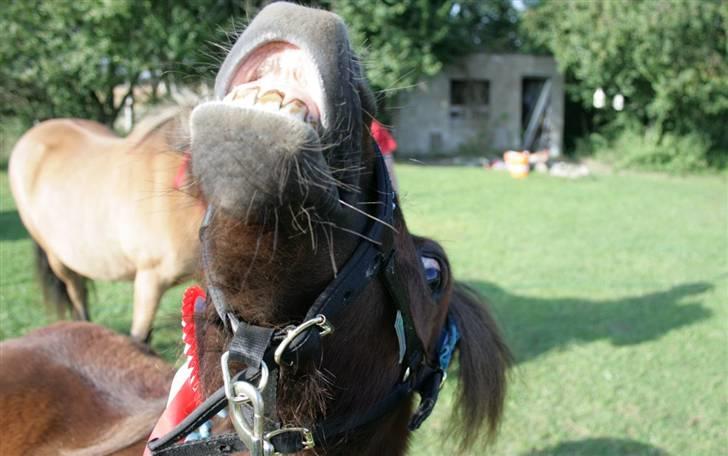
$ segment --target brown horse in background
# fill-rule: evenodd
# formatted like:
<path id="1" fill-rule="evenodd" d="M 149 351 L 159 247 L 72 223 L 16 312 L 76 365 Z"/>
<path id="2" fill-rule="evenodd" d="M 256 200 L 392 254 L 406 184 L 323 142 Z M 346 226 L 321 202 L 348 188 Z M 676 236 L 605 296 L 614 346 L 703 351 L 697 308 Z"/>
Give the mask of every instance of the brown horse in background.
<path id="1" fill-rule="evenodd" d="M 447 257 L 436 242 L 410 235 L 400 206 L 386 187 L 381 161 L 367 131 L 375 106 L 358 60 L 353 53 L 343 21 L 332 13 L 276 2 L 263 10 L 236 42 L 217 77 L 216 101 L 196 107 L 191 119 L 192 174 L 205 200 L 216 209 L 205 220 L 205 283 L 210 295 L 197 311 L 195 324 L 202 396 L 209 398 L 219 393 L 225 373 L 221 369 L 221 355 L 230 349 L 232 321 L 274 331 L 300 324 L 316 299 L 344 274 L 345 267 L 359 246 L 377 245 L 378 240 L 364 235 L 380 225 L 393 252 L 391 265 L 412 317 L 408 331 L 420 341 L 423 357 L 415 369 L 437 362 L 445 319 L 453 318 L 459 330 L 459 390 L 454 402 L 457 419 L 451 421 L 464 447 L 495 432 L 503 409 L 510 356 L 493 318 L 474 294 L 455 284 Z M 169 372 L 128 340 L 89 323 L 60 324 L 0 345 L 0 353 L 9 361 L 0 363 L 0 426 L 13 440 L 0 439 L 2 454 L 69 454 L 111 454 L 137 449 L 152 427 L 151 410 L 164 401 L 158 385 L 169 378 Z M 406 452 L 415 397 L 411 390 L 373 416 L 369 413 L 398 385 L 418 376 L 418 372 L 403 372 L 396 322 L 398 302 L 384 274 L 369 268 L 356 269 L 368 278 L 355 296 L 345 294 L 336 303 L 343 310 L 327 320 L 333 331 L 320 334 L 320 350 L 291 364 L 276 361 L 278 373 L 267 381 L 276 400 L 270 416 L 285 427 L 314 429 L 321 422 L 348 423 L 369 415 L 371 419 L 334 437 L 317 440 L 313 449 L 300 450 L 300 454 L 400 456 Z M 39 439 L 23 440 L 29 429 L 38 430 Z M 387 222 L 375 216 L 381 207 L 388 208 Z M 69 399 L 83 397 L 87 402 L 67 405 Z M 234 393 L 226 403 L 232 404 L 244 393 Z M 36 414 L 39 399 L 49 406 Z M 246 366 L 233 361 L 234 373 Z"/>
<path id="2" fill-rule="evenodd" d="M 7 431 L 0 440 L 0 453 L 4 456 L 82 455 L 93 456 L 112 454 L 138 456 L 143 452 L 145 438 L 163 409 L 173 372 L 171 366 L 149 352 L 146 346 L 101 326 L 85 322 L 58 322 L 51 326 L 35 330 L 21 338 L 7 340 L 0 343 L 0 427 Z"/>
<path id="3" fill-rule="evenodd" d="M 173 146 L 179 126 L 175 124 L 178 110 L 168 110 L 142 122 L 125 138 L 120 138 L 103 125 L 91 121 L 71 119 L 59 119 L 43 122 L 29 130 L 14 147 L 9 164 L 10 183 L 21 219 L 37 246 L 38 268 L 46 302 L 55 304 L 61 314 L 70 309 L 74 318 L 88 320 L 86 279 L 134 281 L 134 298 L 131 334 L 137 340 L 147 340 L 161 296 L 171 286 L 189 277 L 197 267 L 199 254 L 197 232 L 203 209 L 184 173 L 185 157 Z M 175 191 L 175 179 L 182 190 Z"/>

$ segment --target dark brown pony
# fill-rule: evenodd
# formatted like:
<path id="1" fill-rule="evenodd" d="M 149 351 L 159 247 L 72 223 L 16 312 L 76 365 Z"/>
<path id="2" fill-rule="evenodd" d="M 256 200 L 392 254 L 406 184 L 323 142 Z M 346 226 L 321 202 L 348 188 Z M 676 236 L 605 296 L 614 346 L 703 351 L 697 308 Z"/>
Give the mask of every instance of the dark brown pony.
<path id="1" fill-rule="evenodd" d="M 368 130 L 375 107 L 360 64 L 351 49 L 345 24 L 331 13 L 278 2 L 264 9 L 235 43 L 217 75 L 215 94 L 222 101 L 203 104 L 193 111 L 191 121 L 192 172 L 207 199 L 216 209 L 207 229 L 210 257 L 205 271 L 229 309 L 238 319 L 254 325 L 278 328 L 299 324 L 324 288 L 334 280 L 360 242 L 376 242 L 361 237 L 382 200 L 375 176 L 377 155 Z M 397 334 L 394 330 L 396 307 L 380 278 L 375 278 L 358 298 L 346 303 L 346 308 L 333 323 L 336 330 L 325 339 L 321 356 L 296 370 L 282 367 L 277 386 L 277 414 L 283 426 L 313 427 L 325 417 L 345 419 L 368 414 L 400 381 Z M 494 431 L 502 408 L 508 354 L 494 323 L 471 293 L 460 290 L 454 300 L 448 264 L 439 245 L 409 235 L 401 210 L 397 206 L 392 225 L 385 228 L 393 234 L 397 274 L 408 295 L 417 334 L 423 343 L 428 360 L 432 360 L 449 310 L 461 328 L 461 396 L 457 403 L 465 419 L 462 428 L 465 444 L 479 435 L 478 429 L 484 421 Z M 407 447 L 407 425 L 414 407 L 407 399 L 383 418 L 325 447 L 326 454 L 402 454 Z M 222 324 L 214 305 L 208 305 L 204 330 L 200 337 L 204 388 L 208 395 L 221 386 L 220 360 L 231 334 Z M 439 260 L 440 278 L 436 284 L 426 282 L 422 267 L 423 250 Z"/>
<path id="2" fill-rule="evenodd" d="M 214 210 L 205 233 L 210 254 L 205 263 L 206 287 L 217 290 L 228 311 L 237 318 L 254 325 L 277 328 L 300 323 L 318 295 L 334 280 L 361 241 L 366 227 L 370 225 L 380 197 L 375 179 L 376 151 L 367 130 L 375 107 L 360 64 L 352 52 L 344 23 L 334 14 L 277 2 L 260 13 L 232 48 L 217 77 L 215 102 L 202 104 L 191 115 L 192 174 Z M 158 405 L 161 396 L 157 383 L 169 378 L 167 368 L 157 366 L 129 343 L 119 352 L 136 353 L 133 360 L 119 359 L 104 352 L 113 336 L 107 333 L 86 347 L 71 336 L 68 326 L 48 330 L 55 346 L 64 348 L 56 361 L 71 374 L 60 376 L 66 397 L 88 396 L 87 415 L 53 421 L 45 417 L 62 415 L 62 398 L 52 396 L 60 387 L 44 370 L 50 357 L 49 333 L 37 332 L 20 341 L 3 343 L 3 356 L 18 349 L 11 344 L 30 346 L 22 357 L 33 371 L 20 379 L 13 373 L 22 355 L 0 367 L 3 383 L 0 410 L 2 418 L 23 415 L 42 424 L 46 436 L 56 436 L 61 427 L 89 437 L 85 441 L 41 439 L 47 448 L 77 449 L 103 445 L 110 434 L 116 437 L 116 449 L 127 448 L 147 436 L 153 421 L 140 433 L 141 413 L 124 409 L 115 423 L 100 412 L 122 399 L 138 410 Z M 392 223 L 385 227 L 393 237 L 398 281 L 406 290 L 417 335 L 423 344 L 427 361 L 435 360 L 438 341 L 448 313 L 454 318 L 462 336 L 459 346 L 460 385 L 454 429 L 460 433 L 464 447 L 495 432 L 503 408 L 509 353 L 493 320 L 475 294 L 454 283 L 446 256 L 437 243 L 410 235 L 398 205 Z M 373 277 L 359 297 L 345 302 L 346 308 L 333 322 L 335 330 L 323 339 L 321 355 L 291 369 L 282 366 L 277 386 L 276 418 L 284 425 L 312 427 L 323 419 L 346 419 L 367 414 L 402 380 L 393 300 L 379 277 Z M 408 397 L 377 419 L 332 441 L 322 442 L 306 454 L 351 455 L 404 455 L 415 397 Z M 203 393 L 208 396 L 223 384 L 219 361 L 231 338 L 211 299 L 201 315 L 198 336 Z M 109 395 L 94 377 L 117 367 L 131 372 L 116 383 L 127 399 Z M 23 401 L 3 397 L 23 380 L 35 382 Z M 39 448 L 19 437 L 2 454 L 26 454 Z M 51 412 L 35 415 L 32 391 L 45 391 Z M 17 419 L 4 424 L 6 435 L 25 436 L 27 426 Z M 438 271 L 432 276 L 423 274 L 423 257 Z M 87 353 L 82 359 L 71 355 L 83 346 Z M 99 328 L 87 325 L 77 331 L 102 332 Z M 104 453 L 112 453 L 112 445 L 105 445 Z M 82 374 L 86 385 L 73 379 Z M 155 388 L 142 386 L 153 380 Z"/>

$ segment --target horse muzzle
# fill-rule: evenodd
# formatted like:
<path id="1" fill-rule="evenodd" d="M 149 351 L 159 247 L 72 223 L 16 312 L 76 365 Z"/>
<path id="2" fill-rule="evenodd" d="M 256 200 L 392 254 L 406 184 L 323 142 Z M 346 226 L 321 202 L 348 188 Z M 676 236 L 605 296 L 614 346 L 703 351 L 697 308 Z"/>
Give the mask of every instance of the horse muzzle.
<path id="1" fill-rule="evenodd" d="M 245 214 L 246 219 L 267 213 L 266 208 L 291 208 L 294 213 L 313 209 L 318 217 L 330 219 L 343 212 L 339 200 L 354 204 L 358 196 L 354 189 L 358 186 L 363 126 L 363 99 L 369 92 L 361 89 L 363 77 L 358 61 L 354 58 L 345 25 L 336 14 L 285 3 L 276 3 L 265 8 L 251 23 L 230 50 L 216 78 L 215 96 L 218 101 L 203 104 L 194 110 L 191 120 L 192 146 L 192 169 L 207 200 L 236 216 Z"/>
<path id="2" fill-rule="evenodd" d="M 289 208 L 297 213 L 301 207 L 314 209 L 319 216 L 327 216 L 339 207 L 337 187 L 322 153 L 318 135 L 310 124 L 290 116 L 251 107 L 242 106 L 225 102 L 209 102 L 198 106 L 191 115 L 191 143 L 192 171 L 199 183 L 206 200 L 232 216 L 250 222 L 258 222 L 257 218 L 265 216 L 269 209 Z"/>

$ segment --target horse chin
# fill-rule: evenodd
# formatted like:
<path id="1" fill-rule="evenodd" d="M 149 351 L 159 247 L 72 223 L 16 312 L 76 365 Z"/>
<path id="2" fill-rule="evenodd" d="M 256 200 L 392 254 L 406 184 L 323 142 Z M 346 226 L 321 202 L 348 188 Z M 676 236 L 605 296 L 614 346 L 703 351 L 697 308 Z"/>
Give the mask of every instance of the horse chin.
<path id="1" fill-rule="evenodd" d="M 192 169 L 208 202 L 223 209 L 231 216 L 253 223 L 260 223 L 259 218 L 267 216 L 269 210 L 290 207 L 297 212 L 300 207 L 314 208 L 319 216 L 329 216 L 338 209 L 338 192 L 322 152 L 318 134 L 311 125 L 286 115 L 223 102 L 209 102 L 200 105 L 193 110 L 190 121 Z"/>

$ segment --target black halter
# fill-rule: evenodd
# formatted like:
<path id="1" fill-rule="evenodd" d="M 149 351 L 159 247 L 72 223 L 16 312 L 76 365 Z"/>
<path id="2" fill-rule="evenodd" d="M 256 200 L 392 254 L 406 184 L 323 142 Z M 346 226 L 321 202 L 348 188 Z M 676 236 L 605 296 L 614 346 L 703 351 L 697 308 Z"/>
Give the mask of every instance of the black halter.
<path id="1" fill-rule="evenodd" d="M 284 454 L 294 453 L 332 441 L 387 414 L 415 391 L 421 395 L 421 401 L 410 422 L 409 429 L 414 431 L 429 416 L 435 405 L 443 379 L 458 337 L 455 325 L 448 321 L 440 342 L 439 355 L 440 362 L 433 366 L 428 359 L 424 345 L 415 330 L 408 292 L 398 275 L 393 227 L 396 199 L 381 153 L 376 147 L 375 177 L 379 199 L 375 219 L 370 221 L 364 235 L 351 256 L 334 279 L 317 298 L 307 313 L 301 325 L 280 330 L 253 325 L 238 320 L 225 302 L 223 293 L 216 287 L 214 278 L 207 277 L 208 295 L 225 325 L 235 332 L 228 348 L 229 359 L 244 363 L 248 368 L 233 378 L 251 382 L 262 375 L 261 366 L 282 366 L 295 370 L 305 360 L 318 359 L 321 353 L 321 339 L 336 329 L 337 316 L 356 300 L 372 279 L 380 275 L 395 305 L 397 316 L 395 325 L 400 347 L 401 381 L 393 386 L 391 392 L 362 415 L 326 419 L 310 429 L 300 428 L 282 428 L 267 434 L 273 451 Z M 246 449 L 238 434 L 232 433 L 180 444 L 175 444 L 227 406 L 230 394 L 222 387 L 210 397 L 168 434 L 149 443 L 149 447 L 154 455 L 228 454 Z M 204 271 L 210 273 L 210 256 L 204 230 L 212 217 L 212 212 L 208 209 L 201 231 Z M 277 376 L 274 368 L 272 385 L 276 384 Z"/>

